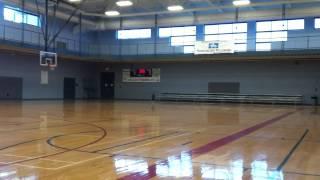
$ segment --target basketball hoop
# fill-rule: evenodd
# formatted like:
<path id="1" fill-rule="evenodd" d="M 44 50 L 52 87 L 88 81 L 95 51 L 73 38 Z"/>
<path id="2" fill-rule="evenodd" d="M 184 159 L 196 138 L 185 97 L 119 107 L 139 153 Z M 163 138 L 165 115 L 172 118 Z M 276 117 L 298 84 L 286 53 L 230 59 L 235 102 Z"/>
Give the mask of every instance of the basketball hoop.
<path id="1" fill-rule="evenodd" d="M 58 63 L 57 53 L 49 52 L 40 51 L 40 66 L 46 67 L 50 67 L 48 68 L 53 71 L 57 67 Z"/>

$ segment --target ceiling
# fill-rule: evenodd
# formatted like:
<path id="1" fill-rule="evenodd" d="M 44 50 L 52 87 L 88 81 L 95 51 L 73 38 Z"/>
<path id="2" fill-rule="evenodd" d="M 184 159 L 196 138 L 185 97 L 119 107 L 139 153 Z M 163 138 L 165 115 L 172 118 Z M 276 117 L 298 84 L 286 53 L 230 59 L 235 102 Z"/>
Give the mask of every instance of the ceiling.
<path id="1" fill-rule="evenodd" d="M 71 4 L 72 6 L 79 7 L 83 13 L 87 15 L 98 16 L 104 16 L 104 12 L 108 10 L 116 10 L 120 12 L 122 17 L 133 16 L 138 16 L 160 14 L 168 14 L 167 7 L 171 5 L 181 5 L 185 8 L 182 12 L 186 13 L 197 12 L 203 12 L 207 13 L 213 11 L 219 12 L 221 13 L 230 11 L 234 11 L 235 8 L 232 3 L 232 0 L 130 0 L 133 2 L 133 6 L 129 7 L 117 7 L 115 3 L 119 0 L 83 0 L 79 3 L 75 3 Z M 286 4 L 286 7 L 290 8 L 293 6 L 303 7 L 304 6 L 320 6 L 320 0 L 251 0 L 251 5 L 244 7 L 240 7 L 243 9 L 247 8 L 251 9 L 272 8 L 278 8 L 282 6 L 282 4 Z M 67 0 L 62 0 L 64 1 L 70 4 Z"/>

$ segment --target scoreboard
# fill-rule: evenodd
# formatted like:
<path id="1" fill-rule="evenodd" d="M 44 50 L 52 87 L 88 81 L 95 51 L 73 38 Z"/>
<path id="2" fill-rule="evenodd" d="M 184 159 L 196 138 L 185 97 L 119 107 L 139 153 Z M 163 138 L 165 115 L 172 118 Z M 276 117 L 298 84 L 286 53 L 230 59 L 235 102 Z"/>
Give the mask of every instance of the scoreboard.
<path id="1" fill-rule="evenodd" d="M 160 82 L 160 68 L 138 68 L 136 69 L 123 69 L 122 74 L 122 81 L 125 82 Z"/>

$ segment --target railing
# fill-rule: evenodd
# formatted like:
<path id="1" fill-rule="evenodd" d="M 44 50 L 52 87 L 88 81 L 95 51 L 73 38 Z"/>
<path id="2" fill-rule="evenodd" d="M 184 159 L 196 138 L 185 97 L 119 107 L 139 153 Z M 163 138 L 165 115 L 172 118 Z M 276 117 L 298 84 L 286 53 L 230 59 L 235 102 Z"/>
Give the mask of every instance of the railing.
<path id="1" fill-rule="evenodd" d="M 206 102 L 220 102 L 253 103 L 274 104 L 295 104 L 295 105 L 304 103 L 303 102 L 303 96 L 299 95 L 291 95 L 293 96 L 285 95 L 279 95 L 273 94 L 275 95 L 267 94 L 258 95 L 248 94 L 230 94 L 208 93 L 199 93 L 195 94 L 187 93 L 161 93 L 159 97 L 160 102 L 161 101 L 179 101 Z"/>
<path id="2" fill-rule="evenodd" d="M 50 50 L 58 52 L 60 54 L 88 57 L 97 58 L 101 58 L 113 56 L 117 57 L 122 56 L 143 56 L 166 55 L 178 55 L 185 54 L 183 46 L 171 46 L 170 38 L 162 38 L 154 42 L 150 40 L 129 40 L 113 41 L 118 43 L 113 44 L 91 41 L 82 41 L 80 46 L 79 34 L 76 34 L 72 37 L 66 37 L 66 35 L 61 35 L 56 39 L 58 41 L 66 43 L 67 47 L 65 49 L 51 48 Z M 0 43 L 35 49 L 43 49 L 44 45 L 43 34 L 40 29 L 26 27 L 23 32 L 20 24 L 16 26 L 12 25 L 4 24 L 0 26 Z M 316 50 L 320 49 L 320 33 L 315 33 L 307 36 L 303 35 L 298 35 L 292 36 L 289 32 L 288 40 L 284 42 L 271 42 L 272 46 L 271 51 L 275 52 L 280 51 L 301 51 Z M 239 51 L 238 53 L 256 52 L 256 38 L 247 38 L 247 50 L 243 52 Z"/>

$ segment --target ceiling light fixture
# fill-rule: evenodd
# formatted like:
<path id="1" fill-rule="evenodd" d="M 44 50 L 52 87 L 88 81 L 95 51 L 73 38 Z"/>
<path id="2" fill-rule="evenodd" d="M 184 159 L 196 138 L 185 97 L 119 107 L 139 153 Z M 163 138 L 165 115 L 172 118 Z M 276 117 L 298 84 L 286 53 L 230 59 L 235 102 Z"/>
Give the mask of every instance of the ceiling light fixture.
<path id="1" fill-rule="evenodd" d="M 234 0 L 233 3 L 233 5 L 238 6 L 245 6 L 250 4 L 250 0 Z"/>
<path id="2" fill-rule="evenodd" d="M 110 16 L 117 16 L 121 14 L 117 11 L 107 11 L 106 10 L 105 15 Z"/>
<path id="3" fill-rule="evenodd" d="M 131 6 L 134 4 L 130 1 L 126 0 L 122 0 L 117 2 L 116 1 L 116 5 L 120 7 L 126 7 Z"/>
<path id="4" fill-rule="evenodd" d="M 83 0 L 68 0 L 69 2 L 74 3 L 81 2 Z"/>
<path id="5" fill-rule="evenodd" d="M 170 11 L 182 11 L 184 8 L 182 6 L 178 5 L 173 5 L 175 6 L 169 6 L 166 8 Z"/>

